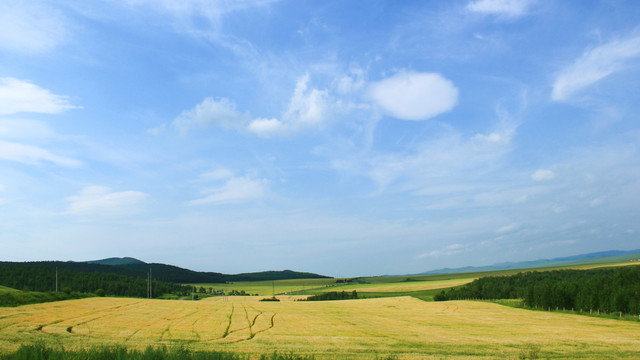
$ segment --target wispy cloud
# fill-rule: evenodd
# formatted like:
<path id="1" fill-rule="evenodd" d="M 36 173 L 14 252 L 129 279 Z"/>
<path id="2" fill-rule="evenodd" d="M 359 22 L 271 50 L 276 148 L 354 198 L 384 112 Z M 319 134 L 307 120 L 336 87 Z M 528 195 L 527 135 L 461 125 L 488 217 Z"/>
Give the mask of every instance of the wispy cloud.
<path id="1" fill-rule="evenodd" d="M 438 250 L 435 250 L 425 253 L 419 255 L 418 258 L 434 257 L 441 256 L 450 256 L 460 254 L 467 248 L 463 245 L 458 243 L 455 243 Z"/>
<path id="2" fill-rule="evenodd" d="M 226 98 L 216 99 L 209 97 L 203 100 L 200 104 L 196 105 L 194 109 L 184 111 L 178 117 L 174 119 L 173 124 L 183 136 L 193 129 L 204 128 L 214 125 L 230 129 L 239 129 L 243 128 L 249 119 L 249 115 L 241 113 L 236 110 L 236 105 Z"/>
<path id="3" fill-rule="evenodd" d="M 227 179 L 232 177 L 233 176 L 233 172 L 228 169 L 224 168 L 219 168 L 212 170 L 204 173 L 199 176 L 199 181 L 214 181 Z"/>
<path id="4" fill-rule="evenodd" d="M 123 0 L 124 3 L 134 8 L 140 9 L 144 14 L 153 13 L 167 18 L 171 27 L 177 32 L 197 38 L 201 38 L 226 48 L 242 57 L 257 57 L 256 50 L 250 42 L 245 39 L 229 34 L 224 33 L 223 28 L 224 17 L 230 13 L 256 7 L 263 7 L 278 0 L 219 1 L 187 0 Z"/>
<path id="5" fill-rule="evenodd" d="M 458 90 L 451 81 L 436 73 L 402 72 L 372 84 L 370 88 L 370 97 L 388 114 L 399 119 L 410 120 L 425 120 L 449 111 L 458 103 Z"/>
<path id="6" fill-rule="evenodd" d="M 0 138 L 7 139 L 24 139 L 28 138 L 32 139 L 45 138 L 50 138 L 61 137 L 43 121 L 28 119 L 0 118 Z"/>
<path id="7" fill-rule="evenodd" d="M 76 215 L 87 214 L 110 215 L 129 214 L 138 210 L 138 206 L 149 196 L 143 192 L 133 191 L 111 192 L 108 187 L 100 186 L 88 186 L 83 188 L 79 195 L 68 197 L 67 199 L 69 203 L 66 213 Z"/>
<path id="8" fill-rule="evenodd" d="M 252 7 L 267 5 L 278 0 L 258 0 L 236 1 L 213 1 L 191 0 L 123 0 L 124 3 L 134 6 L 144 6 L 153 11 L 164 13 L 175 18 L 183 23 L 183 26 L 187 26 L 187 20 L 190 26 L 197 28 L 196 21 L 199 18 L 207 20 L 209 27 L 218 28 L 222 16 L 228 13 L 241 10 Z"/>
<path id="9" fill-rule="evenodd" d="M 76 107 L 69 103 L 68 97 L 59 95 L 53 94 L 48 90 L 42 88 L 30 82 L 8 77 L 0 78 L 0 115 L 15 114 L 13 113 L 26 112 L 56 114 Z"/>
<path id="10" fill-rule="evenodd" d="M 554 82 L 551 97 L 553 101 L 567 101 L 572 99 L 577 93 L 614 73 L 627 69 L 628 62 L 640 56 L 640 35 L 636 35 L 623 39 L 617 39 L 596 47 L 585 50 L 583 54 L 570 65 L 560 71 Z"/>
<path id="11" fill-rule="evenodd" d="M 224 184 L 217 187 L 210 188 L 204 191 L 205 196 L 199 199 L 193 200 L 188 202 L 189 205 L 217 205 L 222 204 L 244 202 L 260 198 L 265 194 L 267 185 L 266 180 L 260 179 L 255 179 L 247 176 L 243 177 L 232 177 L 227 178 Z"/>
<path id="12" fill-rule="evenodd" d="M 2 1 L 0 4 L 0 50 L 25 54 L 38 54 L 48 52 L 54 49 L 68 37 L 69 33 L 65 20 L 59 11 L 43 6 L 37 2 L 33 2 L 25 3 L 21 1 Z"/>
<path id="13" fill-rule="evenodd" d="M 81 161 L 69 157 L 57 155 L 47 150 L 40 147 L 5 141 L 0 141 L 0 159 L 8 160 L 33 165 L 44 162 L 48 162 L 67 167 L 77 167 L 82 165 Z"/>
<path id="14" fill-rule="evenodd" d="M 527 14 L 532 2 L 531 0 L 476 0 L 467 4 L 466 8 L 470 11 L 482 14 L 495 15 L 512 18 L 518 17 Z"/>
<path id="15" fill-rule="evenodd" d="M 532 180 L 540 182 L 541 181 L 547 181 L 552 180 L 555 178 L 555 174 L 553 171 L 545 169 L 540 169 L 536 171 L 531 175 Z"/>
<path id="16" fill-rule="evenodd" d="M 423 141 L 413 153 L 389 153 L 376 155 L 363 160 L 357 160 L 362 164 L 367 164 L 364 170 L 361 165 L 350 164 L 346 166 L 352 170 L 360 169 L 377 183 L 380 192 L 394 183 L 393 190 L 398 191 L 415 191 L 419 194 L 433 193 L 433 189 L 450 189 L 452 186 L 466 188 L 470 186 L 469 181 L 476 181 L 480 177 L 495 170 L 500 163 L 500 159 L 510 151 L 509 143 L 514 130 L 510 129 L 503 132 L 492 132 L 493 135 L 475 135 L 469 138 L 465 138 L 452 130 L 448 130 L 443 134 L 429 141 Z"/>
<path id="17" fill-rule="evenodd" d="M 501 227 L 496 230 L 496 233 L 500 234 L 504 234 L 512 232 L 519 229 L 521 226 L 521 224 L 517 223 L 510 223 L 512 224 L 505 225 Z"/>
<path id="18" fill-rule="evenodd" d="M 225 98 L 217 99 L 209 97 L 205 99 L 193 109 L 184 111 L 173 121 L 173 125 L 183 136 L 193 129 L 216 126 L 239 131 L 252 133 L 262 137 L 268 137 L 293 134 L 302 131 L 319 127 L 326 121 L 329 108 L 329 100 L 328 91 L 309 87 L 309 76 L 305 75 L 298 79 L 294 92 L 281 118 L 255 118 L 251 120 L 249 113 L 243 113 L 237 110 L 235 103 Z"/>
<path id="19" fill-rule="evenodd" d="M 309 75 L 305 75 L 298 79 L 295 90 L 281 119 L 271 118 L 272 119 L 261 118 L 253 120 L 246 129 L 260 136 L 267 137 L 275 135 L 290 134 L 303 130 L 320 126 L 326 120 L 327 116 L 329 99 L 327 90 L 321 90 L 314 88 L 309 88 Z"/>

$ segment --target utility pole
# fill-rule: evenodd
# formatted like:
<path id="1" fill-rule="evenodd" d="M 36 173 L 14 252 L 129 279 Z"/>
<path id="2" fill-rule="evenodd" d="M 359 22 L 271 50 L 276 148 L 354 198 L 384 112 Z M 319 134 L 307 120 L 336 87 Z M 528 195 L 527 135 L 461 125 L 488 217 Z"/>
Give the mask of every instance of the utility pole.
<path id="1" fill-rule="evenodd" d="M 150 276 L 150 280 L 149 284 L 150 286 L 149 290 L 150 298 L 154 297 L 153 296 L 152 291 L 152 272 L 151 267 L 149 271 Z"/>
<path id="2" fill-rule="evenodd" d="M 58 291 L 58 269 L 56 266 L 56 284 L 55 282 L 56 294 Z"/>

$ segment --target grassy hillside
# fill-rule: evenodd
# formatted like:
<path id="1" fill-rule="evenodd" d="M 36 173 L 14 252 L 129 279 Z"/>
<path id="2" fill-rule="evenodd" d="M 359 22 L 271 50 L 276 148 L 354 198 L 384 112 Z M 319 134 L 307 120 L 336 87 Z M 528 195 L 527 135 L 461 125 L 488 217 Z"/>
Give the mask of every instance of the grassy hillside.
<path id="1" fill-rule="evenodd" d="M 607 263 L 614 263 L 640 260 L 640 249 L 628 251 L 609 251 L 585 254 L 567 257 L 548 259 L 542 259 L 534 261 L 526 261 L 522 262 L 497 264 L 489 266 L 471 267 L 456 268 L 452 269 L 448 268 L 429 271 L 418 275 L 445 274 L 495 271 L 510 270 L 519 270 L 539 268 L 562 267 L 566 267 Z"/>
<path id="2" fill-rule="evenodd" d="M 54 292 L 45 292 L 23 291 L 18 290 L 2 286 L 0 286 L 0 307 L 12 307 L 25 305 L 73 299 L 77 299 L 95 296 L 96 295 L 74 292 L 69 293 L 61 292 L 56 293 Z"/>
<path id="3" fill-rule="evenodd" d="M 261 296 L 270 296 L 274 294 L 314 295 L 332 291 L 351 291 L 356 290 L 362 297 L 376 297 L 411 296 L 425 300 L 433 300 L 434 296 L 442 290 L 460 286 L 479 278 L 490 276 L 508 276 L 528 271 L 550 271 L 564 269 L 588 269 L 634 265 L 640 264 L 640 262 L 630 261 L 608 263 L 600 261 L 588 264 L 569 265 L 530 269 L 515 269 L 466 273 L 423 275 L 384 276 L 332 279 L 301 279 L 251 282 L 232 282 L 225 284 L 206 283 L 202 284 L 194 283 L 189 285 L 199 290 L 202 286 L 206 291 L 213 290 L 221 290 L 228 294 L 232 291 L 244 291 L 248 294 L 257 294 Z"/>

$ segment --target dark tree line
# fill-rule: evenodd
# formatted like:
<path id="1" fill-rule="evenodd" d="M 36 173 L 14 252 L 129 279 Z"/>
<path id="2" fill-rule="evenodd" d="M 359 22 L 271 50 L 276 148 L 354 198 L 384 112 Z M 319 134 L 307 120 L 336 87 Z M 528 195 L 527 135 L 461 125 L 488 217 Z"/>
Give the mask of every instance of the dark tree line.
<path id="1" fill-rule="evenodd" d="M 328 292 L 316 295 L 310 296 L 305 301 L 318 301 L 337 300 L 358 299 L 358 295 L 355 290 L 351 292 L 340 291 L 342 292 L 331 291 L 333 292 Z"/>
<path id="2" fill-rule="evenodd" d="M 640 314 L 640 266 L 627 266 L 623 267 L 583 270 L 560 270 L 544 272 L 529 272 L 508 276 L 483 277 L 463 286 L 444 291 L 434 297 L 436 301 L 463 299 L 523 299 L 526 306 L 546 309 L 550 308 L 554 309 L 599 310 L 605 312 L 619 312 L 635 314 Z"/>
<path id="3" fill-rule="evenodd" d="M 84 293 L 93 293 L 99 289 L 103 289 L 106 295 L 114 296 L 147 297 L 147 277 L 142 278 L 110 273 L 76 271 L 63 268 L 58 268 L 58 287 L 59 291 L 65 290 Z M 3 264 L 0 268 L 0 285 L 6 286 L 20 290 L 47 292 L 56 290 L 56 269 L 50 267 L 23 265 L 11 265 Z M 153 281 L 153 297 L 168 293 L 180 295 L 189 295 L 191 287 L 178 284 L 157 281 Z"/>

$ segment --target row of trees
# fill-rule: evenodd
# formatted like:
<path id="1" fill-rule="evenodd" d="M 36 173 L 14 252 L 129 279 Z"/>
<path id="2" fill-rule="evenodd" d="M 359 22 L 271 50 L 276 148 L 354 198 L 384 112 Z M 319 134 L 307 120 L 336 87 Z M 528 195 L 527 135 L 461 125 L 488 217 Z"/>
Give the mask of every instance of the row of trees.
<path id="1" fill-rule="evenodd" d="M 464 286 L 444 291 L 434 297 L 436 301 L 460 299 L 524 299 L 525 306 L 541 308 L 556 308 L 590 310 L 599 310 L 605 312 L 618 312 L 640 314 L 640 266 L 629 266 L 625 267 L 584 270 L 560 270 L 544 272 L 529 272 L 508 276 L 485 277 L 476 280 Z"/>
<path id="2" fill-rule="evenodd" d="M 103 290 L 105 294 L 114 296 L 147 297 L 148 284 L 146 278 L 139 278 L 123 275 L 94 272 L 84 272 L 65 269 L 57 269 L 58 289 L 69 289 L 75 292 L 92 293 L 99 289 Z M 22 290 L 47 292 L 56 290 L 56 269 L 38 266 L 28 266 L 2 265 L 0 269 L 0 285 Z M 189 295 L 192 287 L 171 283 L 153 281 L 153 296 L 157 297 L 163 294 L 168 293 L 179 295 Z"/>
<path id="3" fill-rule="evenodd" d="M 337 300 L 358 299 L 358 295 L 355 290 L 351 292 L 344 292 L 346 291 L 339 292 L 333 291 L 311 296 L 310 296 L 305 300 L 310 301 L 318 301 Z"/>

